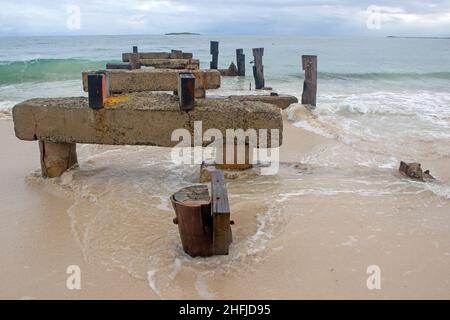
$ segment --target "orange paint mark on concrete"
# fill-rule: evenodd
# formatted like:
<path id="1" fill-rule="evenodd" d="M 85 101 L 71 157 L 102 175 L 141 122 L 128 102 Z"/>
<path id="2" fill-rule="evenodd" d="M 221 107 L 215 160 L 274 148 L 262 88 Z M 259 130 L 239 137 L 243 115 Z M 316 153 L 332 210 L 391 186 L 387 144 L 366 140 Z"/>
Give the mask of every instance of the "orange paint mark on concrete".
<path id="1" fill-rule="evenodd" d="M 105 107 L 110 107 L 119 104 L 129 101 L 129 97 L 126 95 L 119 95 L 115 96 L 108 96 L 106 99 L 105 103 Z"/>

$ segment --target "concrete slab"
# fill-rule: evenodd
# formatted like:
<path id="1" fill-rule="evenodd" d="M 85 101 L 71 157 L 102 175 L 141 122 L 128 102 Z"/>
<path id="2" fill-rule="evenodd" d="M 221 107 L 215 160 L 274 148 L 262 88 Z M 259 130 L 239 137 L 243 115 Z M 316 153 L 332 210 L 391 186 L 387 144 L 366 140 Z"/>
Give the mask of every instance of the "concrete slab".
<path id="1" fill-rule="evenodd" d="M 146 92 L 108 97 L 107 105 L 104 109 L 95 110 L 88 107 L 88 99 L 83 97 L 73 98 L 31 99 L 16 105 L 13 109 L 13 116 L 16 136 L 22 140 L 39 140 L 57 143 L 75 143 L 121 145 L 147 145 L 167 147 L 174 147 L 178 142 L 171 141 L 172 132 L 176 129 L 184 128 L 194 135 L 194 121 L 202 121 L 202 128 L 203 132 L 211 128 L 219 129 L 225 138 L 227 129 L 280 129 L 279 143 L 281 146 L 283 124 L 280 110 L 272 105 L 255 101 L 238 101 L 230 99 L 206 99 L 196 100 L 194 110 L 187 112 L 179 110 L 178 98 L 168 94 L 157 94 Z"/>
<path id="2" fill-rule="evenodd" d="M 288 95 L 268 96 L 264 95 L 233 95 L 228 98 L 230 98 L 239 101 L 258 101 L 275 105 L 281 109 L 285 109 L 291 105 L 291 104 L 298 103 L 298 99 L 294 96 Z"/>
<path id="3" fill-rule="evenodd" d="M 139 53 L 139 59 L 173 59 L 177 56 L 170 52 L 141 52 L 143 53 Z M 124 62 L 128 62 L 130 61 L 130 57 L 133 53 L 123 53 L 122 56 L 122 61 Z M 182 53 L 182 59 L 192 59 L 194 54 L 190 53 Z"/>
<path id="4" fill-rule="evenodd" d="M 109 75 L 110 89 L 112 93 L 125 93 L 149 91 L 173 91 L 178 89 L 178 74 L 181 72 L 185 72 L 189 70 L 151 69 L 139 69 L 137 70 L 108 70 L 107 73 Z M 220 73 L 216 70 L 193 70 L 191 71 L 196 78 L 196 89 L 201 89 L 203 90 L 220 88 L 221 82 Z M 83 85 L 83 90 L 87 93 L 87 75 L 90 74 L 95 73 L 95 71 L 87 71 L 82 73 Z"/>
<path id="5" fill-rule="evenodd" d="M 185 69 L 194 70 L 199 69 L 200 61 L 196 59 L 139 59 L 141 66 L 149 66 L 160 69 Z"/>

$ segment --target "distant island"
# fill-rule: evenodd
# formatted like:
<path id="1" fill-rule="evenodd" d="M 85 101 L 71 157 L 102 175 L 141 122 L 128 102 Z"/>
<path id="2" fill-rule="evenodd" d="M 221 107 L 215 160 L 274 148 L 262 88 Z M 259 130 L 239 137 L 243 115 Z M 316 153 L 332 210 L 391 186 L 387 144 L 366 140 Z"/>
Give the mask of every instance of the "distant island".
<path id="1" fill-rule="evenodd" d="M 181 32 L 177 33 L 167 33 L 164 35 L 201 35 L 198 33 L 184 32 Z"/>
<path id="2" fill-rule="evenodd" d="M 446 40 L 450 39 L 450 37 L 431 37 L 421 36 L 387 36 L 387 38 L 397 38 L 414 39 L 448 39 Z"/>

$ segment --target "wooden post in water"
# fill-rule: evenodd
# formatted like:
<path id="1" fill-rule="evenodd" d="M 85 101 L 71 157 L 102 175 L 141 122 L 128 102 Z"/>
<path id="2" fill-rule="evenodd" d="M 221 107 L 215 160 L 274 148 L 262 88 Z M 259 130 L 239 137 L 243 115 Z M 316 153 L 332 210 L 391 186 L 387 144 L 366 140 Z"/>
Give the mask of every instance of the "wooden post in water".
<path id="1" fill-rule="evenodd" d="M 238 76 L 245 76 L 245 54 L 243 53 L 243 49 L 236 49 L 236 57 L 238 73 Z"/>
<path id="2" fill-rule="evenodd" d="M 196 77 L 191 73 L 183 72 L 178 75 L 178 90 L 177 92 L 179 99 L 180 110 L 184 110 L 186 111 L 194 109 L 195 99 L 195 83 Z"/>
<path id="3" fill-rule="evenodd" d="M 305 78 L 303 87 L 302 100 L 302 104 L 306 105 L 310 105 L 314 107 L 316 106 L 317 86 L 317 56 L 313 55 L 302 55 L 302 66 L 305 73 Z"/>
<path id="4" fill-rule="evenodd" d="M 213 246 L 215 255 L 228 255 L 229 251 L 229 246 L 232 241 L 232 231 L 230 225 L 230 209 L 228 199 L 228 195 L 224 178 L 224 173 L 219 170 L 212 171 L 211 184 L 212 217 L 213 223 Z"/>
<path id="5" fill-rule="evenodd" d="M 229 252 L 229 246 L 232 241 L 232 233 L 230 225 L 235 223 L 230 220 L 230 210 L 227 191 L 223 172 L 219 170 L 212 171 L 211 193 L 211 197 L 209 196 L 208 187 L 204 185 L 191 186 L 180 190 L 171 196 L 171 202 L 177 216 L 172 220 L 178 227 L 183 248 L 186 253 L 193 257 L 199 256 L 204 257 L 208 257 L 214 255 L 227 255 Z"/>
<path id="6" fill-rule="evenodd" d="M 254 60 L 253 73 L 255 80 L 255 89 L 263 89 L 265 86 L 264 74 L 264 70 L 262 61 L 262 57 L 264 54 L 264 48 L 254 48 L 253 51 Z"/>
<path id="7" fill-rule="evenodd" d="M 178 225 L 179 232 L 183 248 L 186 253 L 193 257 L 199 256 L 204 257 L 208 257 L 214 255 L 213 240 L 213 225 L 211 211 L 211 201 L 209 195 L 208 189 L 206 185 L 199 185 L 185 188 L 175 193 L 171 198 L 172 205 L 175 211 L 176 217 L 173 222 Z"/>
<path id="8" fill-rule="evenodd" d="M 212 56 L 212 60 L 210 64 L 210 69 L 218 69 L 218 64 L 219 46 L 219 42 L 217 41 L 211 41 L 210 44 L 210 52 Z"/>

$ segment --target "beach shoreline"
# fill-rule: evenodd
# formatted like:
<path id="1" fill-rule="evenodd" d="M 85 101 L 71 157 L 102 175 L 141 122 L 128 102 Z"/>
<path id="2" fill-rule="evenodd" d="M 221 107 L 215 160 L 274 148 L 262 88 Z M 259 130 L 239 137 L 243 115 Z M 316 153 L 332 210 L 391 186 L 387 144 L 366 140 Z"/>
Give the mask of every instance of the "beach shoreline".
<path id="1" fill-rule="evenodd" d="M 103 188 L 101 169 L 114 176 L 124 169 L 115 162 L 114 151 L 121 147 L 81 148 L 80 165 L 69 182 L 47 181 L 34 177 L 33 172 L 39 169 L 39 156 L 37 142 L 26 142 L 15 139 L 12 120 L 1 120 L 0 125 L 0 148 L 8 151 L 1 154 L 1 224 L 2 262 L 0 276 L 2 287 L 0 297 L 10 299 L 279 299 L 377 299 L 400 298 L 448 299 L 450 290 L 450 265 L 448 213 L 450 202 L 429 192 L 402 195 L 368 196 L 359 192 L 326 194 L 309 193 L 307 188 L 282 194 L 273 200 L 278 211 L 272 215 L 255 213 L 268 211 L 257 199 L 238 197 L 240 186 L 254 181 L 242 181 L 230 184 L 232 215 L 236 221 L 235 242 L 231 248 L 237 255 L 206 260 L 189 258 L 176 247 L 173 252 L 154 251 L 158 259 L 155 270 L 148 267 L 146 258 L 137 256 L 156 250 L 145 237 L 153 232 L 170 239 L 169 248 L 179 242 L 177 232 L 171 222 L 172 215 L 167 207 L 162 208 L 163 228 L 139 227 L 139 222 L 152 220 L 152 216 L 134 216 L 134 207 L 127 207 L 131 218 L 115 215 L 113 210 L 97 214 L 96 202 L 100 205 L 116 193 L 120 197 L 121 189 L 107 190 L 103 193 L 87 195 L 89 202 L 74 202 L 75 188 L 95 181 L 97 187 Z M 277 183 L 289 182 L 289 177 L 310 177 L 316 175 L 339 185 L 342 181 L 323 169 L 296 167 L 306 155 L 334 147 L 341 142 L 295 127 L 284 114 L 284 143 L 281 149 L 281 160 L 288 168 L 283 170 Z M 82 271 L 82 290 L 67 290 L 65 283 L 68 276 L 65 272 L 68 265 L 79 265 Z M 369 290 L 366 285 L 367 267 L 374 264 L 379 265 L 382 271 L 382 290 Z M 103 248 L 110 234 L 133 233 L 142 233 L 142 238 L 131 235 L 119 240 L 129 248 Z M 81 247 L 79 234 L 83 234 L 90 228 L 95 231 Z M 84 213 L 100 220 L 89 224 L 88 229 L 82 221 Z M 296 108 L 298 118 L 308 117 L 305 110 Z M 126 152 L 149 152 L 133 147 L 127 147 Z M 106 159 L 105 152 L 113 159 L 111 163 L 100 163 Z M 105 228 L 99 226 L 107 216 L 109 220 Z M 153 178 L 161 183 L 167 176 Z M 121 188 L 125 186 L 118 179 L 114 180 Z M 141 239 L 150 247 L 140 247 Z M 248 244 L 256 246 L 250 250 L 243 247 Z M 395 169 L 382 173 L 395 175 Z M 259 231 L 267 234 L 255 239 Z M 124 231 L 117 226 L 125 221 Z M 127 260 L 139 265 L 126 265 Z M 150 203 L 137 209 L 149 208 Z M 220 265 L 219 271 L 209 272 Z M 122 263 L 112 261 L 113 256 Z"/>

